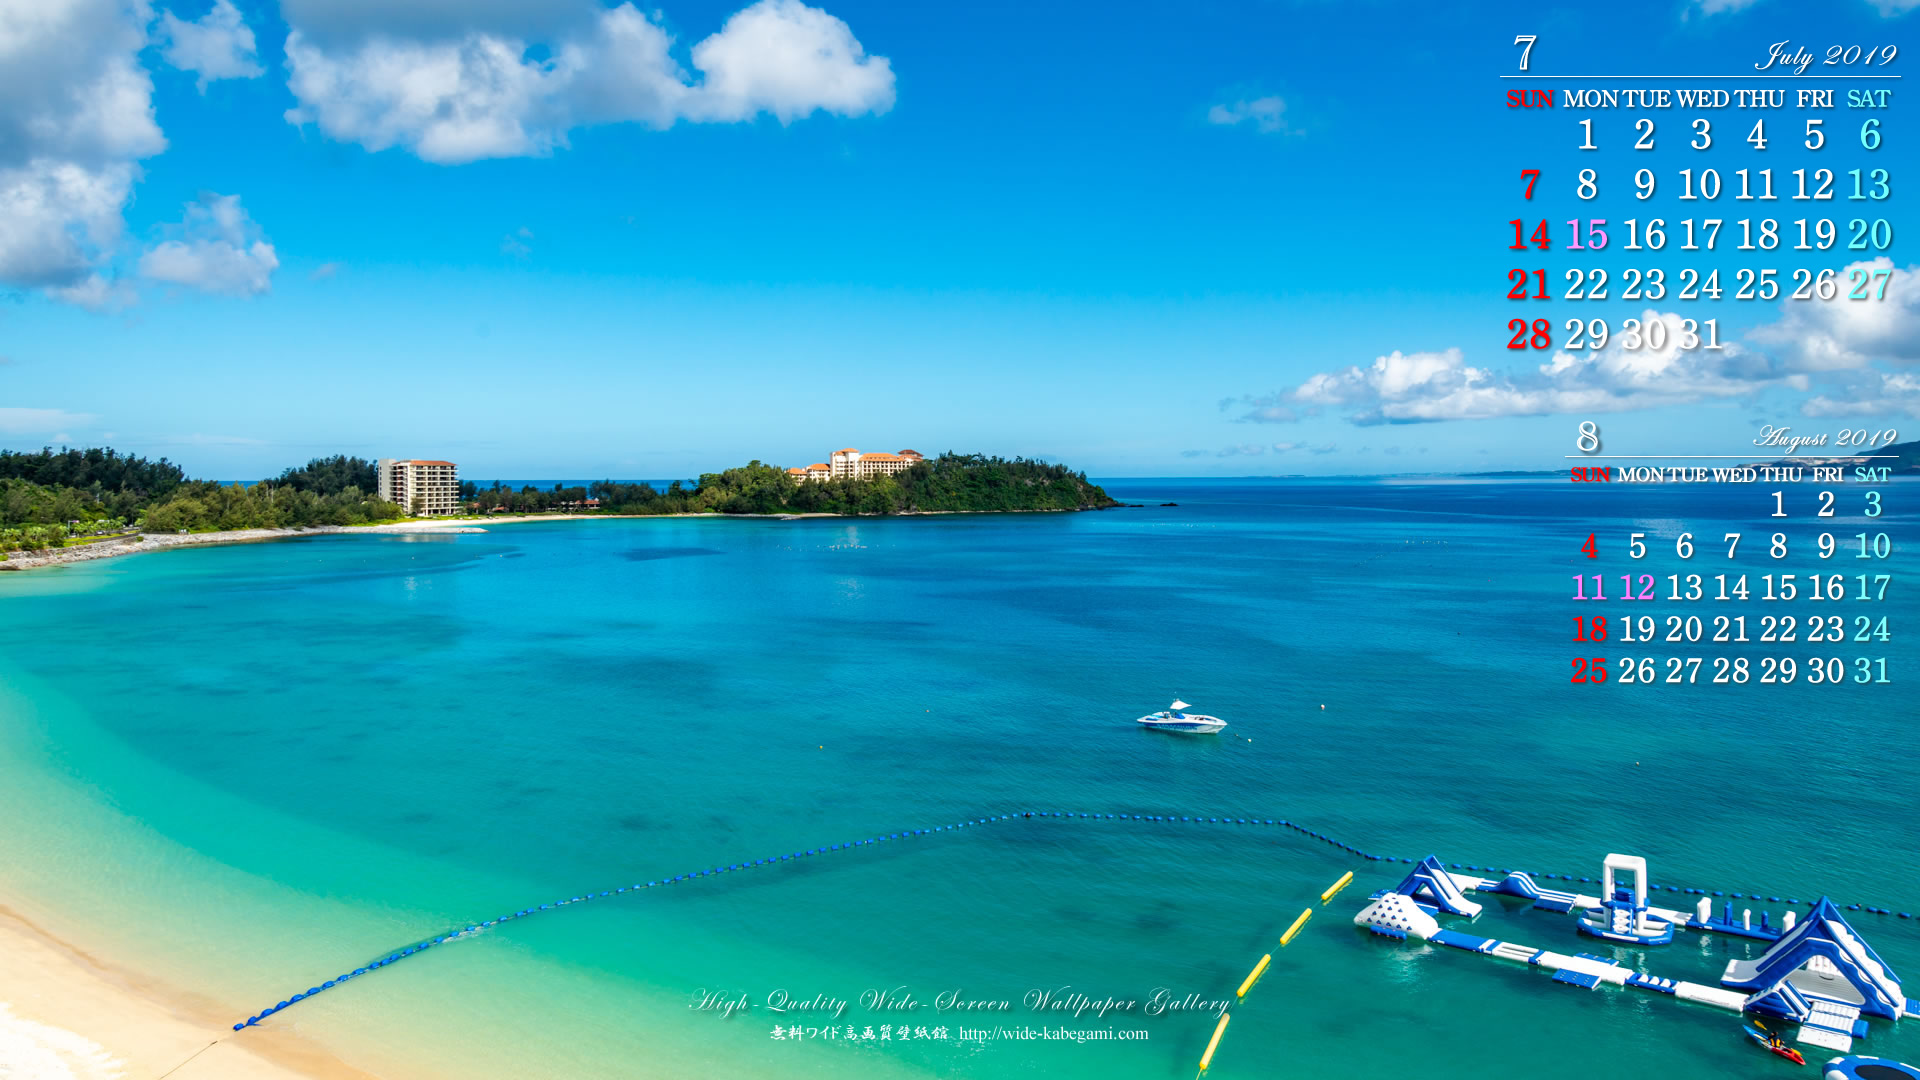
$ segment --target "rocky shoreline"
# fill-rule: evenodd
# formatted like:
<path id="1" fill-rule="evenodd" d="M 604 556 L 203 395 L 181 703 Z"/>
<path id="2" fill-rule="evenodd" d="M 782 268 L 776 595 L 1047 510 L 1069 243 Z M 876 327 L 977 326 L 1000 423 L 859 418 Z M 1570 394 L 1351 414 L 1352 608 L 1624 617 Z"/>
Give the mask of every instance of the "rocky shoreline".
<path id="1" fill-rule="evenodd" d="M 357 531 L 341 526 L 316 526 L 307 528 L 234 530 L 221 532 L 178 534 L 141 534 L 79 546 L 33 552 L 12 552 L 0 562 L 0 571 L 30 569 L 184 546 L 268 541 L 297 536 Z"/>

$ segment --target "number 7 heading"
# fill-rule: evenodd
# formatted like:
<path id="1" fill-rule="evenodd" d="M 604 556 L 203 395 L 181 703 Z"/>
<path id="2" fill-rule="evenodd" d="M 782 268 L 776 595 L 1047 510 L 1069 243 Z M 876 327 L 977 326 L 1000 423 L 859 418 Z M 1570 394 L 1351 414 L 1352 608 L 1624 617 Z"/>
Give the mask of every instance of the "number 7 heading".
<path id="1" fill-rule="evenodd" d="M 1524 198 L 1530 201 L 1533 193 L 1534 187 L 1541 173 L 1540 169 L 1522 169 L 1521 174 L 1527 181 Z"/>
<path id="2" fill-rule="evenodd" d="M 1537 35 L 1516 35 L 1514 45 L 1524 45 L 1523 51 L 1518 70 L 1527 71 L 1530 54 L 1532 48 L 1537 39 Z"/>

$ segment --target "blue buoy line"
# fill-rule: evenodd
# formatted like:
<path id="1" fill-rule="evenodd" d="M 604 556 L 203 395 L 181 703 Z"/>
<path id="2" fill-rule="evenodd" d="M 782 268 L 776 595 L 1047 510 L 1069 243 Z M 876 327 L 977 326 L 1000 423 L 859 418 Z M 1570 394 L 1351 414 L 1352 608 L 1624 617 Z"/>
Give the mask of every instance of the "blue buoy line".
<path id="1" fill-rule="evenodd" d="M 1418 859 L 1373 853 L 1288 820 L 1233 817 L 1156 815 L 1055 811 L 1025 811 L 1019 814 L 1000 814 L 933 827 L 903 830 L 731 864 L 724 864 L 654 880 L 592 892 L 531 906 L 406 945 L 348 972 L 344 972 L 266 1008 L 231 1028 L 237 1032 L 314 996 L 438 946 L 465 938 L 508 922 L 573 905 L 659 887 L 889 842 L 1021 818 L 1073 818 L 1141 822 L 1275 826 L 1286 828 L 1369 861 L 1412 864 Z M 1649 884 L 1649 890 L 1759 900 L 1797 905 L 1800 901 L 1757 894 Z M 1448 868 L 1502 875 L 1513 873 L 1514 869 L 1449 862 Z M 1884 907 L 1850 904 L 1847 909 L 1912 919 L 1912 912 L 1894 912 Z M 1589 882 L 1591 878 L 1541 872 L 1529 872 L 1534 879 Z"/>

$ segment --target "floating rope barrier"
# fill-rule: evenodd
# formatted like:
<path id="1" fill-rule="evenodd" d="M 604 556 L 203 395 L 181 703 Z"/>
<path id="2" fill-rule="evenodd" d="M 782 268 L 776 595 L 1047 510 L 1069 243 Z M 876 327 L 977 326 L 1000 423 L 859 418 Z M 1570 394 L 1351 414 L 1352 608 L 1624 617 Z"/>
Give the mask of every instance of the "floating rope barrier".
<path id="1" fill-rule="evenodd" d="M 1370 861 L 1411 864 L 1418 859 L 1372 853 L 1285 819 L 1129 814 L 1052 811 L 1026 811 L 1019 814 L 1001 814 L 934 827 L 905 830 L 746 861 L 554 900 L 422 939 L 292 995 L 231 1027 L 237 1032 L 305 1000 L 433 948 L 479 934 L 500 925 L 565 907 L 620 895 L 881 844 L 1016 819 L 1065 818 L 1170 823 L 1275 826 L 1283 827 Z M 1664 885 L 1649 885 L 1649 890 L 1800 905 L 1799 899 Z M 1851 903 L 1846 909 L 1913 919 L 1913 913 Z M 1528 874 L 1536 879 L 1592 883 L 1592 878 L 1540 872 Z M 1448 868 L 1503 875 L 1517 871 L 1449 862 Z"/>
<path id="2" fill-rule="evenodd" d="M 1278 943 L 1283 947 L 1289 944 L 1311 918 L 1313 914 L 1313 909 L 1307 907 L 1281 935 Z"/>
<path id="3" fill-rule="evenodd" d="M 1246 994 L 1259 980 L 1271 964 L 1272 954 L 1264 954 L 1260 960 L 1240 985 L 1235 993 L 1238 998 L 1245 998 Z"/>
<path id="4" fill-rule="evenodd" d="M 1199 1070 L 1203 1073 L 1208 1070 L 1230 1020 L 1230 1013 L 1223 1013 L 1199 1062 Z"/>
<path id="5" fill-rule="evenodd" d="M 1326 890 L 1321 893 L 1320 898 L 1323 904 L 1328 903 L 1331 899 L 1352 882 L 1354 875 L 1352 871 L 1347 871 Z"/>

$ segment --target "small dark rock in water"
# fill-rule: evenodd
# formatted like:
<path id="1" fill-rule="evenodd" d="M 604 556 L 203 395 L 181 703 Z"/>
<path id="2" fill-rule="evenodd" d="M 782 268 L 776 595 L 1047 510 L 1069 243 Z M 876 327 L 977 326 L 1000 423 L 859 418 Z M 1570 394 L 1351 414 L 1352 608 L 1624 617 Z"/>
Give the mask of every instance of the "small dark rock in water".
<path id="1" fill-rule="evenodd" d="M 1177 507 L 1179 504 L 1176 502 L 1167 502 L 1165 503 L 1159 504 L 1164 507 Z"/>

